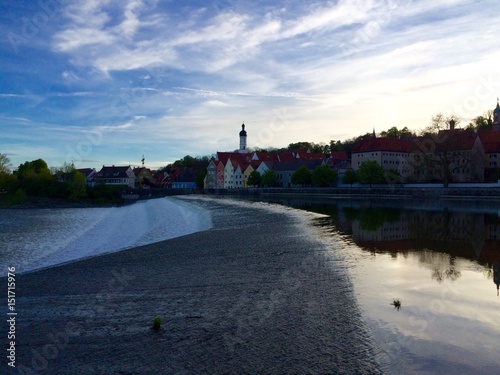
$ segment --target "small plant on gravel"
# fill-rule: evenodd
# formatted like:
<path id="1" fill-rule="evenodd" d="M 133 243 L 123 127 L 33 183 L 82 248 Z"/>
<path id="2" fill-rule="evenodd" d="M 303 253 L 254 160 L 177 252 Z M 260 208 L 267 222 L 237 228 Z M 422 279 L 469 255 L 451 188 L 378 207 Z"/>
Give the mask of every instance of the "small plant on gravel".
<path id="1" fill-rule="evenodd" d="M 163 319 L 160 317 L 158 316 L 154 318 L 153 323 L 152 329 L 156 331 L 159 331 L 161 328 L 161 324 L 163 323 Z"/>
<path id="2" fill-rule="evenodd" d="M 393 305 L 398 311 L 401 307 L 401 301 L 398 299 L 394 299 L 392 303 L 390 304 Z"/>

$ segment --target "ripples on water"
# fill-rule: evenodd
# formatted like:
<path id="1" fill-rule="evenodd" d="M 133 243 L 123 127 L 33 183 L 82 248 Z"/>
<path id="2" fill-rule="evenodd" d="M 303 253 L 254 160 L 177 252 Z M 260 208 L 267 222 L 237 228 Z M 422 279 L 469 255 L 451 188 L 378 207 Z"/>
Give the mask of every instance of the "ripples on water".
<path id="1" fill-rule="evenodd" d="M 5 275 L 7 266 L 16 268 L 18 272 L 24 272 L 87 257 L 152 243 L 211 228 L 210 213 L 183 200 L 164 198 L 137 202 L 128 206 L 108 208 L 44 209 L 12 209 L 0 210 L 0 264 L 4 266 L 0 271 L 0 275 Z"/>
<path id="2" fill-rule="evenodd" d="M 405 202 L 411 208 L 402 208 L 399 201 L 392 208 L 385 202 L 307 202 L 294 200 L 293 204 L 284 200 L 281 203 L 328 215 L 314 220 L 317 236 L 321 237 L 330 251 L 342 257 L 351 277 L 359 304 L 377 345 L 377 360 L 388 374 L 427 374 L 432 373 L 455 374 L 497 374 L 500 367 L 498 340 L 500 336 L 500 299 L 498 290 L 500 286 L 500 216 L 492 205 L 483 211 L 466 202 L 462 204 L 456 203 L 450 208 L 427 207 L 426 211 L 415 209 L 423 202 Z M 401 309 L 396 309 L 391 304 L 396 299 L 401 300 Z"/>

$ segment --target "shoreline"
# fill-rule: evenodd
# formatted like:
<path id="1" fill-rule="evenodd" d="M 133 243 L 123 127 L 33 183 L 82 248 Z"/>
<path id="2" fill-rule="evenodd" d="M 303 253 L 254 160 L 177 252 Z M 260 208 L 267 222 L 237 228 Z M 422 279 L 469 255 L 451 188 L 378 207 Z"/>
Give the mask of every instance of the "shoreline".
<path id="1" fill-rule="evenodd" d="M 223 204 L 212 199 L 199 203 L 213 213 L 214 228 L 208 230 L 156 243 L 19 275 L 17 279 L 17 309 L 22 317 L 18 322 L 17 353 L 18 364 L 42 373 L 61 374 L 124 373 L 249 373 L 382 373 L 375 359 L 375 347 L 364 323 L 342 260 L 332 253 L 325 252 L 324 245 L 306 235 L 306 229 L 300 229 L 295 218 L 284 211 L 272 211 L 245 205 Z M 152 321 L 158 315 L 165 320 L 159 333 L 151 329 Z"/>
<path id="2" fill-rule="evenodd" d="M 77 208 L 112 207 L 128 205 L 143 200 L 177 196 L 195 195 L 220 196 L 257 197 L 265 199 L 271 197 L 290 197 L 345 199 L 361 199 L 378 198 L 398 200 L 402 199 L 406 200 L 427 198 L 447 201 L 475 201 L 492 201 L 500 203 L 500 185 L 491 184 L 487 187 L 475 186 L 450 187 L 393 185 L 387 186 L 365 186 L 326 188 L 314 188 L 310 187 L 298 188 L 255 188 L 233 189 L 159 189 L 141 190 L 129 192 L 121 204 L 100 204 L 87 200 L 73 201 L 60 199 L 40 197 L 28 197 L 26 202 L 15 205 L 0 205 L 0 209 L 26 209 Z M 136 193 L 138 198 L 129 198 Z"/>

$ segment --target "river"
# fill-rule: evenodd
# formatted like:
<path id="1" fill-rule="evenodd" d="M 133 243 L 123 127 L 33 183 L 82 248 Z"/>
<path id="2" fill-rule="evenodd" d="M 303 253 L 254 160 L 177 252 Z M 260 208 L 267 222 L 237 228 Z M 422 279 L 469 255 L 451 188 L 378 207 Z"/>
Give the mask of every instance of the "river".
<path id="1" fill-rule="evenodd" d="M 209 212 L 186 201 L 172 198 L 163 198 L 141 201 L 128 206 L 101 208 L 16 209 L 0 209 L 0 276 L 6 276 L 8 266 L 16 267 L 18 274 L 83 258 L 121 250 L 128 248 L 152 243 L 192 233 L 210 228 L 212 224 Z"/>

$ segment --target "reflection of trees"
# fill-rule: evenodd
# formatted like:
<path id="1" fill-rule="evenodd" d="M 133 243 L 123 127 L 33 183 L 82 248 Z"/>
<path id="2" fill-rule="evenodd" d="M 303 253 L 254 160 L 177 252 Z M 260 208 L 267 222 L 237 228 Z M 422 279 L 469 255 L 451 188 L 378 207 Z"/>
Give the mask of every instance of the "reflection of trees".
<path id="1" fill-rule="evenodd" d="M 476 258 L 479 258 L 484 244 L 484 215 L 480 214 L 463 213 L 451 212 L 447 210 L 441 212 L 424 212 L 418 211 L 413 214 L 410 228 L 411 236 L 423 244 L 428 240 L 446 242 L 449 246 L 453 243 L 458 243 L 462 244 L 467 243 L 471 244 L 474 250 Z"/>
<path id="2" fill-rule="evenodd" d="M 371 208 L 363 208 L 359 209 L 349 208 L 345 208 L 343 209 L 345 216 L 349 219 L 353 221 L 359 221 L 360 227 L 362 230 L 371 231 L 375 231 L 382 227 L 386 223 L 394 223 L 399 221 L 401 217 L 401 212 L 399 209 L 385 208 Z"/>
<path id="3" fill-rule="evenodd" d="M 433 271 L 432 278 L 441 283 L 445 280 L 455 281 L 459 279 L 461 276 L 461 271 L 452 268 L 445 270 L 444 271 L 437 268 L 436 267 Z"/>

